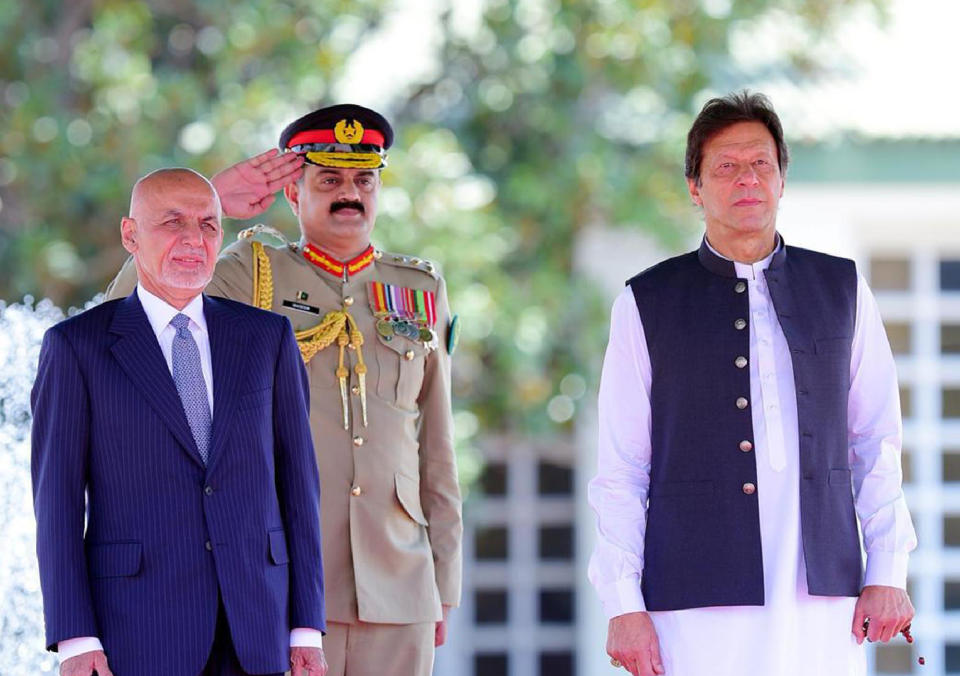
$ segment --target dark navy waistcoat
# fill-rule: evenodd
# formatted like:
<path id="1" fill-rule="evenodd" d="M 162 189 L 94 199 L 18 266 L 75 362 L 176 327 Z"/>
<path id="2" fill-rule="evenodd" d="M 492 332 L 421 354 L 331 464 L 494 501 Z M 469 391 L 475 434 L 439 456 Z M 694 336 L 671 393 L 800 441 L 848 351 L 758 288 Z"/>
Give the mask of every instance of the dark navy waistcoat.
<path id="1" fill-rule="evenodd" d="M 755 452 L 740 449 L 754 444 L 750 395 L 750 369 L 736 367 L 736 358 L 749 355 L 750 309 L 746 281 L 737 278 L 734 263 L 714 254 L 704 242 L 699 250 L 662 262 L 628 281 L 637 302 L 651 359 L 652 454 L 642 588 L 647 610 L 671 610 L 697 607 L 765 604 L 758 496 L 765 486 L 757 484 Z M 782 245 L 764 273 L 776 313 L 791 352 L 798 410 L 801 533 L 809 593 L 816 596 L 857 596 L 861 590 L 862 562 L 848 460 L 847 413 L 852 339 L 856 316 L 857 275 L 853 261 Z M 754 483 L 757 493 L 749 494 L 743 486 Z"/>

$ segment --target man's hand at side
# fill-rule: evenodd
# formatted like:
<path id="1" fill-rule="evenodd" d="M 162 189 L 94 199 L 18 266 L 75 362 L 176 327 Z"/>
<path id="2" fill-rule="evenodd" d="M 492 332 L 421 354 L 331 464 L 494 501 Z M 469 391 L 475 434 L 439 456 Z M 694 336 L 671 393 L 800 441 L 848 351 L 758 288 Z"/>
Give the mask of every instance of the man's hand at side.
<path id="1" fill-rule="evenodd" d="M 327 672 L 328 668 L 322 648 L 308 647 L 291 647 L 290 659 L 291 665 L 291 676 L 324 676 Z"/>
<path id="2" fill-rule="evenodd" d="M 870 585 L 863 588 L 855 607 L 852 629 L 859 645 L 865 638 L 871 641 L 887 642 L 910 624 L 914 615 L 914 609 L 906 592 L 901 588 L 877 585 Z M 864 621 L 869 619 L 867 632 L 863 630 Z"/>
<path id="3" fill-rule="evenodd" d="M 665 673 L 660 654 L 659 643 L 656 631 L 648 613 L 644 612 L 635 612 L 613 617 L 609 622 L 606 650 L 612 659 L 616 660 L 628 671 L 635 676 L 651 676 Z"/>
<path id="4" fill-rule="evenodd" d="M 275 193 L 286 185 L 299 179 L 302 175 L 303 158 L 295 153 L 280 153 L 275 148 L 233 165 L 215 175 L 210 179 L 219 196 L 224 215 L 242 219 L 255 217 L 268 209 L 275 199 Z"/>
<path id="5" fill-rule="evenodd" d="M 436 623 L 435 632 L 435 647 L 440 647 L 445 643 L 447 632 L 447 622 L 450 606 L 446 605 L 442 605 L 442 620 Z"/>
<path id="6" fill-rule="evenodd" d="M 99 676 L 113 676 L 112 672 L 110 671 L 105 653 L 99 650 L 84 653 L 69 658 L 63 661 L 60 666 L 60 676 L 90 676 L 95 669 Z"/>

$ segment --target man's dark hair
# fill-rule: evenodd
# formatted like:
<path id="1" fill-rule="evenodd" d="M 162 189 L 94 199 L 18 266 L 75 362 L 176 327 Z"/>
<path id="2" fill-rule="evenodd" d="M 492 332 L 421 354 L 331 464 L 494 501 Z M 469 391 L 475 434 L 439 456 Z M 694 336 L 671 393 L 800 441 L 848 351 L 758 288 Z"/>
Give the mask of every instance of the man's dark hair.
<path id="1" fill-rule="evenodd" d="M 788 149 L 784 139 L 781 123 L 768 98 L 760 93 L 751 93 L 747 90 L 729 94 L 723 97 L 710 99 L 701 110 L 688 133 L 685 160 L 685 176 L 700 185 L 703 147 L 711 137 L 730 126 L 742 122 L 760 122 L 765 125 L 772 136 L 776 146 L 781 175 L 785 175 L 789 159 Z"/>

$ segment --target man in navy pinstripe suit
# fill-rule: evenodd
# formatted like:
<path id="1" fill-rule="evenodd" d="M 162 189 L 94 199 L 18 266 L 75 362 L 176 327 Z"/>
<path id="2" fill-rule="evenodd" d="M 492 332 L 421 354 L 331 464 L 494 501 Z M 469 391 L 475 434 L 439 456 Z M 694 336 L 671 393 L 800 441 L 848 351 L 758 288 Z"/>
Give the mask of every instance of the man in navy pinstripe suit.
<path id="1" fill-rule="evenodd" d="M 211 277 L 222 238 L 218 197 L 207 180 L 188 169 L 167 169 L 146 176 L 134 186 L 129 217 L 122 219 L 123 244 L 135 257 L 140 284 L 129 297 L 105 303 L 52 327 L 45 335 L 33 395 L 32 475 L 38 528 L 37 543 L 48 649 L 60 651 L 63 676 L 224 676 L 280 673 L 291 667 L 294 675 L 322 676 L 327 671 L 320 640 L 325 626 L 319 523 L 319 484 L 308 422 L 306 375 L 288 319 L 240 303 L 201 295 Z"/>

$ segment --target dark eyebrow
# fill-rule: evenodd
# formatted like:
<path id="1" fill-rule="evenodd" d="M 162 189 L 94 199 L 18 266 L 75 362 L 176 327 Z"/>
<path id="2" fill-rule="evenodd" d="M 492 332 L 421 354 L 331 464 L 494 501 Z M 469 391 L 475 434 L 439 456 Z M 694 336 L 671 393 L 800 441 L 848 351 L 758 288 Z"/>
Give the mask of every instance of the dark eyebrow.
<path id="1" fill-rule="evenodd" d="M 163 217 L 165 218 L 173 216 L 177 216 L 178 217 L 183 215 L 182 211 L 175 209 L 169 209 L 164 212 Z"/>

